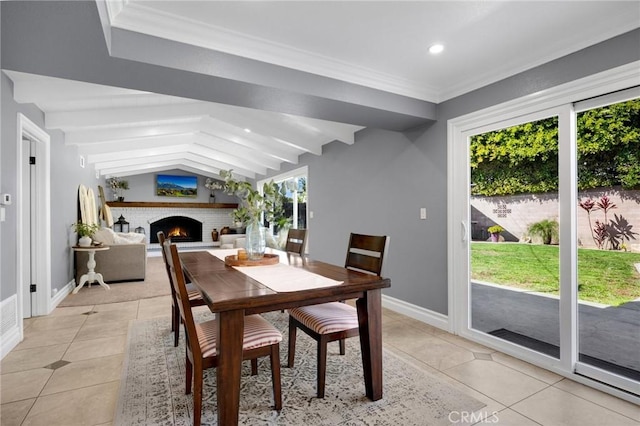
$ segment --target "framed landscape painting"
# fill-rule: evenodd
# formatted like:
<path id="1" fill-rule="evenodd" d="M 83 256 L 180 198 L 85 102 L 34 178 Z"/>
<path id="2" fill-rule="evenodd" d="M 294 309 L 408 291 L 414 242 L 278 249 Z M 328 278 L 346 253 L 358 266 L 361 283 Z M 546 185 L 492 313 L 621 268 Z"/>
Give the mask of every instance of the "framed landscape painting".
<path id="1" fill-rule="evenodd" d="M 197 198 L 197 176 L 185 176 L 163 175 L 156 175 L 156 196 L 176 197 Z"/>

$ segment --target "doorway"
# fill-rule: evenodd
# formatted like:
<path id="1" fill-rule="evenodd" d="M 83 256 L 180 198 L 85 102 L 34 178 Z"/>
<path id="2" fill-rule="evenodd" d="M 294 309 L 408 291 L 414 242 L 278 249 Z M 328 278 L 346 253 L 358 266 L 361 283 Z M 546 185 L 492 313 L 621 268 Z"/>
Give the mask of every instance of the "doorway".
<path id="1" fill-rule="evenodd" d="M 17 150 L 18 155 L 16 208 L 17 212 L 17 287 L 19 319 L 48 314 L 50 309 L 51 286 L 50 273 L 51 252 L 50 199 L 50 136 L 24 115 L 18 113 L 17 137 L 18 135 Z M 19 326 L 22 332 L 22 321 Z"/>
<path id="2" fill-rule="evenodd" d="M 593 387 L 636 402 L 640 396 L 638 375 L 624 357 L 608 358 L 612 344 L 601 350 L 602 337 L 592 325 L 593 311 L 630 315 L 640 321 L 640 311 L 627 308 L 618 309 L 617 302 L 595 302 L 588 298 L 599 297 L 587 293 L 587 277 L 597 266 L 585 267 L 585 261 L 598 250 L 583 247 L 587 237 L 579 236 L 579 227 L 584 227 L 590 239 L 589 225 L 581 224 L 579 203 L 586 198 L 578 190 L 588 180 L 603 176 L 603 171 L 595 171 L 595 159 L 603 158 L 610 153 L 598 153 L 592 161 L 584 158 L 584 122 L 583 113 L 605 106 L 616 105 L 640 97 L 640 88 L 633 86 L 638 77 L 637 67 L 626 74 L 619 70 L 609 75 L 605 73 L 523 100 L 518 100 L 449 121 L 449 211 L 451 219 L 449 226 L 449 263 L 451 328 L 458 334 Z M 550 120 L 545 124 L 547 136 L 544 141 L 529 137 L 523 147 L 495 136 L 495 154 L 511 155 L 521 149 L 545 156 L 543 144 L 548 143 L 555 156 L 547 156 L 545 163 L 532 163 L 529 171 L 521 158 L 507 166 L 503 164 L 492 174 L 486 169 L 480 180 L 472 181 L 480 171 L 475 167 L 472 148 L 475 138 L 493 138 L 492 132 L 518 133 L 518 125 L 531 130 L 541 120 Z M 625 335 L 623 328 L 612 325 L 607 336 L 608 340 L 629 353 L 637 353 L 635 343 Z M 552 244 L 530 244 L 534 226 L 556 229 Z M 487 236 L 472 228 L 480 223 L 487 227 L 500 226 L 508 238 L 489 243 Z M 512 269 L 506 281 L 496 271 L 496 259 Z M 542 278 L 540 286 L 521 288 L 517 277 L 529 285 Z M 539 186 L 535 177 L 541 173 L 548 187 Z M 527 276 L 527 269 L 537 261 L 534 277 Z M 497 186 L 497 192 L 491 193 L 491 185 L 504 178 L 504 182 Z M 597 184 L 598 191 L 607 193 L 611 188 Z M 517 195 L 517 185 L 531 186 Z M 521 267 L 513 266 L 526 256 L 528 260 Z M 502 173 L 511 165 L 517 173 Z M 616 305 L 604 310 L 598 303 Z M 618 225 L 623 225 L 619 218 L 610 214 Z M 608 117 L 612 111 L 604 111 L 601 116 Z M 472 237 L 480 238 L 485 241 L 472 241 Z M 513 235 L 514 242 L 507 241 Z"/>

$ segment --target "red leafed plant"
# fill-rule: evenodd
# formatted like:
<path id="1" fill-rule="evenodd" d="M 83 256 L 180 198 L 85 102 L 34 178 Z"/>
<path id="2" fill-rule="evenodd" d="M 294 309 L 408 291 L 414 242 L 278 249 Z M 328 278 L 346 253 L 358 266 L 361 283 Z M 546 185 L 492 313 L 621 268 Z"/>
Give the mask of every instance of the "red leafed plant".
<path id="1" fill-rule="evenodd" d="M 607 214 L 609 211 L 617 208 L 616 204 L 612 203 L 608 196 L 604 195 L 596 202 L 590 199 L 579 202 L 579 206 L 587 212 L 591 234 L 594 241 L 598 249 L 604 249 L 608 246 L 611 250 L 619 250 L 625 239 L 628 241 L 635 238 L 636 233 L 631 230 L 633 226 L 621 215 L 614 215 L 615 220 L 609 220 Z M 595 220 L 595 226 L 592 226 L 591 219 L 591 213 L 598 210 L 602 211 L 604 215 L 604 221 Z"/>

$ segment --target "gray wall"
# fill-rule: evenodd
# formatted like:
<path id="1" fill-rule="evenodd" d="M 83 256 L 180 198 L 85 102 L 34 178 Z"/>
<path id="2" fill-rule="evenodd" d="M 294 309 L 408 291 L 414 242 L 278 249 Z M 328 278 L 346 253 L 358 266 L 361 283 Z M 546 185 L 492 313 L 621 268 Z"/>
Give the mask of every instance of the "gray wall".
<path id="1" fill-rule="evenodd" d="M 209 202 L 209 196 L 210 190 L 204 187 L 207 177 L 193 173 L 175 169 L 156 173 L 150 173 L 133 176 L 124 177 L 129 183 L 130 190 L 122 191 L 126 201 L 159 202 L 166 202 L 187 203 L 194 202 L 205 203 Z M 191 176 L 196 175 L 198 179 L 198 193 L 196 198 L 162 197 L 156 196 L 155 182 L 158 174 L 182 176 Z M 225 194 L 222 190 L 215 190 L 216 203 L 238 203 L 237 197 Z M 108 201 L 113 200 L 112 191 L 105 187 L 105 195 Z"/>
<path id="2" fill-rule="evenodd" d="M 321 157 L 305 153 L 300 162 L 309 166 L 309 210 L 315 214 L 309 222 L 309 251 L 310 257 L 336 264 L 343 264 L 350 232 L 390 236 L 388 251 L 382 274 L 392 278 L 392 287 L 383 291 L 387 295 L 433 309 L 438 308 L 431 301 L 447 301 L 446 269 L 437 265 L 446 265 L 446 226 L 440 225 L 446 222 L 446 162 L 438 160 L 446 157 L 446 145 L 429 143 L 424 134 L 414 141 L 402 133 L 365 128 L 356 135 L 356 142 L 351 146 L 336 142 L 325 146 Z M 419 207 L 426 207 L 428 220 L 419 220 Z"/>
<path id="3" fill-rule="evenodd" d="M 81 183 L 97 191 L 98 181 L 95 177 L 95 171 L 89 165 L 84 169 L 80 167 L 79 156 L 76 148 L 65 146 L 63 133 L 59 131 L 46 131 L 51 137 L 51 239 L 52 243 L 51 276 L 52 289 L 62 289 L 73 277 L 72 270 L 73 266 L 70 245 L 75 243 L 71 225 L 77 220 L 77 189 Z M 17 114 L 22 113 L 45 131 L 43 112 L 33 105 L 19 105 L 13 99 L 13 86 L 11 81 L 4 73 L 0 73 L 1 81 L 2 122 L 0 154 L 1 166 L 0 193 L 10 193 L 14 198 L 13 205 L 6 206 L 6 221 L 1 224 L 2 230 L 0 268 L 1 283 L 0 292 L 0 299 L 4 300 L 16 293 L 16 257 L 17 219 L 16 215 L 17 197 L 17 177 L 16 173 L 17 153 Z"/>

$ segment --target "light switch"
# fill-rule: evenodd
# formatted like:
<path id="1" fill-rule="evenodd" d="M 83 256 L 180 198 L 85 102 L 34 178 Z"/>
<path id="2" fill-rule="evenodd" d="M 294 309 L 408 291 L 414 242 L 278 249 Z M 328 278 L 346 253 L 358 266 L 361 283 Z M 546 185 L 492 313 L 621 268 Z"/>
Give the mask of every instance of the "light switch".
<path id="1" fill-rule="evenodd" d="M 314 215 L 313 211 L 310 211 L 309 214 L 309 218 L 312 219 L 313 219 Z"/>
<path id="2" fill-rule="evenodd" d="M 0 222 L 4 222 L 6 219 L 6 211 L 4 207 L 1 207 L 0 210 Z"/>
<path id="3" fill-rule="evenodd" d="M 424 208 L 420 208 L 420 218 L 421 220 L 425 220 L 427 218 L 426 209 L 426 208 L 422 207 Z"/>

